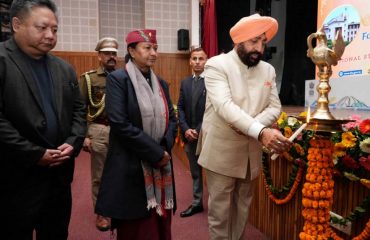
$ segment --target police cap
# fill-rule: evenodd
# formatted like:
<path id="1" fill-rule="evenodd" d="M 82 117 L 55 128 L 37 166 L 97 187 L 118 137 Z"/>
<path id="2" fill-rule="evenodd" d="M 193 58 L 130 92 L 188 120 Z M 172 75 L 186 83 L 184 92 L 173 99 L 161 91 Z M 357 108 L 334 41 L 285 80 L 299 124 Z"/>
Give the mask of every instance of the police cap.
<path id="1" fill-rule="evenodd" d="M 95 51 L 104 51 L 117 52 L 118 50 L 118 41 L 114 38 L 110 37 L 106 37 L 99 40 L 95 49 Z"/>

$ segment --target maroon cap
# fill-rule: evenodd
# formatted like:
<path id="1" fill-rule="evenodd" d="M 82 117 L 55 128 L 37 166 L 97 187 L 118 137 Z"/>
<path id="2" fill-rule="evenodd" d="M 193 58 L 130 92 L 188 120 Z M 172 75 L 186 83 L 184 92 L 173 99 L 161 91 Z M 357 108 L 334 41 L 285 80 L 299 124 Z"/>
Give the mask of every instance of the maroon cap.
<path id="1" fill-rule="evenodd" d="M 157 43 L 156 36 L 156 30 L 150 29 L 143 29 L 141 30 L 137 30 L 129 32 L 126 38 L 126 41 L 127 45 L 138 42 L 150 42 L 155 44 Z"/>

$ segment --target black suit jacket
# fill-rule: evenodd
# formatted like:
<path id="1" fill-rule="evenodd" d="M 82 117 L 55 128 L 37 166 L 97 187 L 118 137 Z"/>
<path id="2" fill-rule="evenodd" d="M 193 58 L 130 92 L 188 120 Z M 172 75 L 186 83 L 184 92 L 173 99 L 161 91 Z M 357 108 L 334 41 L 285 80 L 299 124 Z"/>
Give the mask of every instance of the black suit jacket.
<path id="1" fill-rule="evenodd" d="M 19 49 L 14 40 L 12 39 L 0 44 L 0 157 L 1 161 L 0 174 L 1 187 L 18 187 L 31 179 L 44 177 L 51 174 L 62 183 L 68 184 L 72 181 L 74 165 L 74 157 L 60 166 L 54 168 L 42 167 L 36 164 L 41 158 L 47 148 L 55 148 L 63 143 L 67 143 L 74 147 L 74 154 L 77 155 L 81 149 L 86 130 L 85 107 L 81 99 L 76 75 L 72 67 L 62 60 L 47 53 L 46 60 L 52 77 L 58 128 L 58 137 L 57 144 L 53 146 L 44 138 L 42 133 L 46 126 L 46 120 L 41 101 L 40 92 L 33 77 L 26 55 Z"/>
<path id="2" fill-rule="evenodd" d="M 95 210 L 97 214 L 110 217 L 117 219 L 135 219 L 144 217 L 149 215 L 146 196 L 143 171 L 140 160 L 145 159 L 154 164 L 161 160 L 165 150 L 170 153 L 173 146 L 177 128 L 176 119 L 173 106 L 169 94 L 168 86 L 162 79 L 160 82 L 165 94 L 168 105 L 169 117 L 169 121 L 166 132 L 159 144 L 143 131 L 142 120 L 140 111 L 135 91 L 131 81 L 125 70 L 120 69 L 111 73 L 107 76 L 106 89 L 106 112 L 111 126 L 107 159 L 105 164 Z M 174 210 L 176 209 L 176 202 L 174 198 L 175 205 Z M 175 187 L 173 191 L 175 195 Z"/>
<path id="3" fill-rule="evenodd" d="M 193 77 L 191 76 L 184 79 L 181 83 L 180 91 L 177 108 L 178 110 L 178 114 L 179 124 L 184 141 L 187 142 L 185 137 L 185 132 L 190 128 L 191 122 L 191 116 L 192 94 L 192 85 Z M 195 119 L 197 132 L 199 133 L 201 128 L 204 113 L 205 109 L 206 95 L 206 90 L 205 85 L 203 80 L 199 86 L 202 90 L 202 94 L 198 97 L 196 105 Z"/>

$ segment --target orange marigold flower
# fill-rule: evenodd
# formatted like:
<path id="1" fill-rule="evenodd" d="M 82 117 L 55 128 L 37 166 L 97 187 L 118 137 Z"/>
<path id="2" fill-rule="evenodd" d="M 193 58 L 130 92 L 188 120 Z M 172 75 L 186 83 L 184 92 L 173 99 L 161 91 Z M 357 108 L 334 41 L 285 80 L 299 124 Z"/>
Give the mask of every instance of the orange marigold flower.
<path id="1" fill-rule="evenodd" d="M 342 133 L 342 143 L 345 147 L 350 148 L 354 147 L 356 144 L 357 138 L 351 133 L 353 132 L 346 132 Z"/>
<path id="2" fill-rule="evenodd" d="M 322 188 L 323 190 L 327 190 L 328 188 L 329 187 L 327 182 L 323 182 L 322 184 Z"/>
<path id="3" fill-rule="evenodd" d="M 320 195 L 319 191 L 314 191 L 313 193 L 313 197 L 316 199 L 317 199 L 321 196 Z"/>
<path id="4" fill-rule="evenodd" d="M 288 138 L 292 135 L 292 129 L 288 126 L 287 125 L 284 129 L 284 135 L 287 139 Z"/>
<path id="5" fill-rule="evenodd" d="M 295 149 L 300 156 L 304 156 L 305 154 L 305 152 L 303 148 L 300 144 L 296 143 L 294 144 L 295 148 Z"/>
<path id="6" fill-rule="evenodd" d="M 324 180 L 323 176 L 319 175 L 318 177 L 317 175 L 317 182 L 322 183 L 325 179 Z"/>
<path id="7" fill-rule="evenodd" d="M 326 192 L 323 190 L 321 190 L 320 193 L 320 198 L 326 198 Z"/>
<path id="8" fill-rule="evenodd" d="M 312 138 L 312 140 L 311 138 L 309 142 L 311 147 L 314 148 L 318 147 L 319 145 L 318 141 L 316 139 Z"/>
<path id="9" fill-rule="evenodd" d="M 370 132 L 370 119 L 366 119 L 362 121 L 359 126 L 359 131 L 360 129 L 361 133 L 365 134 L 369 134 Z"/>
<path id="10" fill-rule="evenodd" d="M 321 150 L 322 154 L 326 156 L 331 156 L 332 155 L 332 151 L 331 146 L 329 147 L 327 147 Z"/>

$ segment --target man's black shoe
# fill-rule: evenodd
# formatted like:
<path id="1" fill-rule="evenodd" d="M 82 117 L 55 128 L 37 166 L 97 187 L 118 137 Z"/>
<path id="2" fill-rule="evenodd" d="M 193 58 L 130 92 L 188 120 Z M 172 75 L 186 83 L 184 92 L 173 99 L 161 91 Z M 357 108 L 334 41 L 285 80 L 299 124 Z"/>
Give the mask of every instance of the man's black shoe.
<path id="1" fill-rule="evenodd" d="M 193 205 L 190 206 L 184 211 L 180 213 L 180 217 L 188 217 L 200 212 L 204 211 L 203 206 L 199 205 L 201 206 L 191 206 Z"/>

